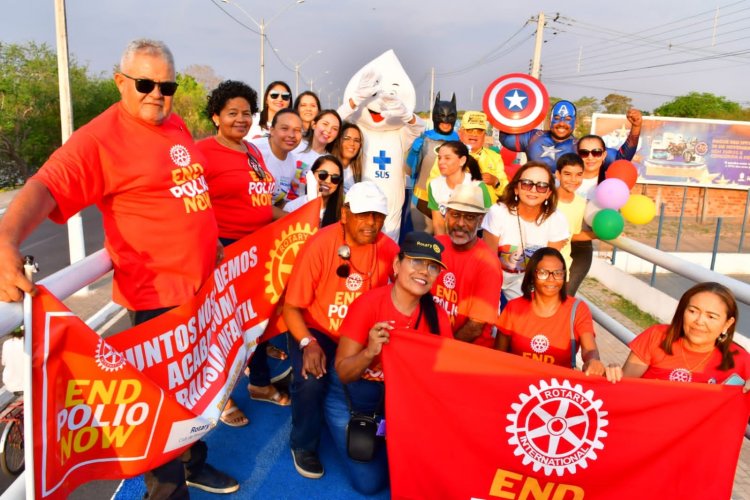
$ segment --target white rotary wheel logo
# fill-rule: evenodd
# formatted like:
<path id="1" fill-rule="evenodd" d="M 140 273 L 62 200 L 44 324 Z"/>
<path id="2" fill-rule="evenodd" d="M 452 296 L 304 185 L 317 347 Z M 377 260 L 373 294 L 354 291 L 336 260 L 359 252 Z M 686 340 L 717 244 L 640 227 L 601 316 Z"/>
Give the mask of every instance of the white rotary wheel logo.
<path id="1" fill-rule="evenodd" d="M 120 353 L 107 344 L 103 339 L 100 339 L 98 345 L 95 360 L 98 366 L 103 370 L 109 372 L 117 371 L 121 369 L 125 366 L 125 360 L 121 353 Z"/>
<path id="2" fill-rule="evenodd" d="M 185 167 L 189 165 L 191 160 L 191 156 L 188 150 L 185 146 L 179 145 L 174 145 L 170 150 L 170 156 L 175 164 L 181 167 Z"/>
<path id="3" fill-rule="evenodd" d="M 456 278 L 454 273 L 450 272 L 446 272 L 443 277 L 443 283 L 445 287 L 451 290 L 455 289 L 456 283 Z"/>
<path id="4" fill-rule="evenodd" d="M 676 368 L 670 373 L 669 378 L 670 381 L 679 382 L 692 382 L 692 374 L 689 370 L 682 368 Z"/>
<path id="5" fill-rule="evenodd" d="M 549 340 L 546 336 L 542 334 L 538 334 L 533 337 L 530 342 L 531 349 L 536 353 L 543 353 L 547 351 L 550 344 Z"/>
<path id="6" fill-rule="evenodd" d="M 346 288 L 352 292 L 357 291 L 361 288 L 363 284 L 363 280 L 362 276 L 356 273 L 351 273 L 347 278 L 345 284 Z"/>
<path id="7" fill-rule="evenodd" d="M 531 465 L 535 472 L 544 469 L 544 474 L 550 476 L 554 470 L 561 477 L 566 471 L 574 475 L 577 467 L 587 468 L 587 460 L 595 460 L 597 456 L 596 451 L 604 448 L 602 440 L 608 434 L 602 429 L 608 425 L 606 417 L 608 412 L 601 410 L 602 401 L 595 399 L 592 390 L 584 391 L 579 383 L 572 387 L 568 380 L 559 383 L 555 378 L 548 383 L 540 380 L 538 389 L 533 384 L 529 386 L 529 394 L 519 394 L 520 402 L 511 405 L 514 412 L 506 415 L 511 424 L 505 428 L 511 436 L 507 443 L 515 446 L 514 455 L 521 456 L 524 465 Z"/>

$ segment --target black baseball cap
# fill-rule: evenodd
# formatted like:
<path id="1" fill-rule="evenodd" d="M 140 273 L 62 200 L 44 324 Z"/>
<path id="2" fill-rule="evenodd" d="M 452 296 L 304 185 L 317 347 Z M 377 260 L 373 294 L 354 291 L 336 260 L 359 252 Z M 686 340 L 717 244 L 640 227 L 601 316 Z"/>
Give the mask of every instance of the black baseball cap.
<path id="1" fill-rule="evenodd" d="M 441 257 L 445 247 L 431 235 L 425 232 L 417 231 L 409 233 L 405 236 L 400 248 L 402 253 L 410 258 L 419 259 L 425 259 L 430 260 L 446 268 Z"/>

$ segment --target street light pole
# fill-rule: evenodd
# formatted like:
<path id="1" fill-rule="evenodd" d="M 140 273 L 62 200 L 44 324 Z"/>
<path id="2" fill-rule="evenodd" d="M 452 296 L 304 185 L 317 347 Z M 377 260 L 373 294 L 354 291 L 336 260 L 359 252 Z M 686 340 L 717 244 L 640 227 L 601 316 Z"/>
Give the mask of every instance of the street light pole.
<path id="1" fill-rule="evenodd" d="M 300 70 L 301 66 L 306 62 L 313 56 L 317 54 L 321 54 L 323 52 L 322 48 L 311 53 L 305 58 L 300 62 L 295 64 L 295 96 L 299 96 L 299 90 Z"/>

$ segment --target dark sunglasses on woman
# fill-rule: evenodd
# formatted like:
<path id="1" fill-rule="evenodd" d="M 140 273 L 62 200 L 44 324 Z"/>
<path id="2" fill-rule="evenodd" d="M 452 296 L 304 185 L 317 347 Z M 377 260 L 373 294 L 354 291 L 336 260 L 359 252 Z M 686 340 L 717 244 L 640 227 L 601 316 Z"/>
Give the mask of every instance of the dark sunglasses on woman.
<path id="1" fill-rule="evenodd" d="M 124 73 L 120 72 L 124 77 L 134 80 L 136 89 L 139 93 L 146 94 L 151 93 L 158 84 L 161 94 L 168 97 L 174 95 L 178 87 L 178 83 L 173 81 L 156 82 L 156 81 L 150 79 L 134 78 Z"/>
<path id="2" fill-rule="evenodd" d="M 595 158 L 598 158 L 602 156 L 605 150 L 601 149 L 597 148 L 598 149 L 587 150 L 589 149 L 580 149 L 578 150 L 578 154 L 581 158 L 585 158 L 589 156 L 589 155 Z"/>
<path id="3" fill-rule="evenodd" d="M 342 179 L 339 174 L 331 174 L 324 170 L 318 170 L 315 172 L 319 180 L 324 181 L 330 177 L 330 182 L 335 185 L 339 185 Z"/>
<path id="4" fill-rule="evenodd" d="M 521 179 L 519 182 L 520 189 L 527 191 L 531 191 L 534 186 L 537 193 L 543 194 L 547 192 L 550 188 L 550 184 L 546 182 L 541 181 L 539 182 L 535 182 L 528 179 Z"/>
<path id="5" fill-rule="evenodd" d="M 278 92 L 270 92 L 269 95 L 271 99 L 278 99 L 280 98 L 285 101 L 289 101 L 291 97 L 291 94 L 286 92 L 282 93 Z"/>

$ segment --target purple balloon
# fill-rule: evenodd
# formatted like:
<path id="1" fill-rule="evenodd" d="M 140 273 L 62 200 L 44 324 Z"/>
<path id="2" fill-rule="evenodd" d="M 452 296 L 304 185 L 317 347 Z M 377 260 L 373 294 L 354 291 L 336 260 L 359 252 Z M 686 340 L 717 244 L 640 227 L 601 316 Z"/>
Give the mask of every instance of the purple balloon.
<path id="1" fill-rule="evenodd" d="M 598 185 L 595 192 L 595 199 L 597 204 L 601 207 L 616 210 L 620 209 L 627 201 L 630 195 L 630 190 L 625 182 L 617 178 L 611 178 L 605 180 Z"/>

